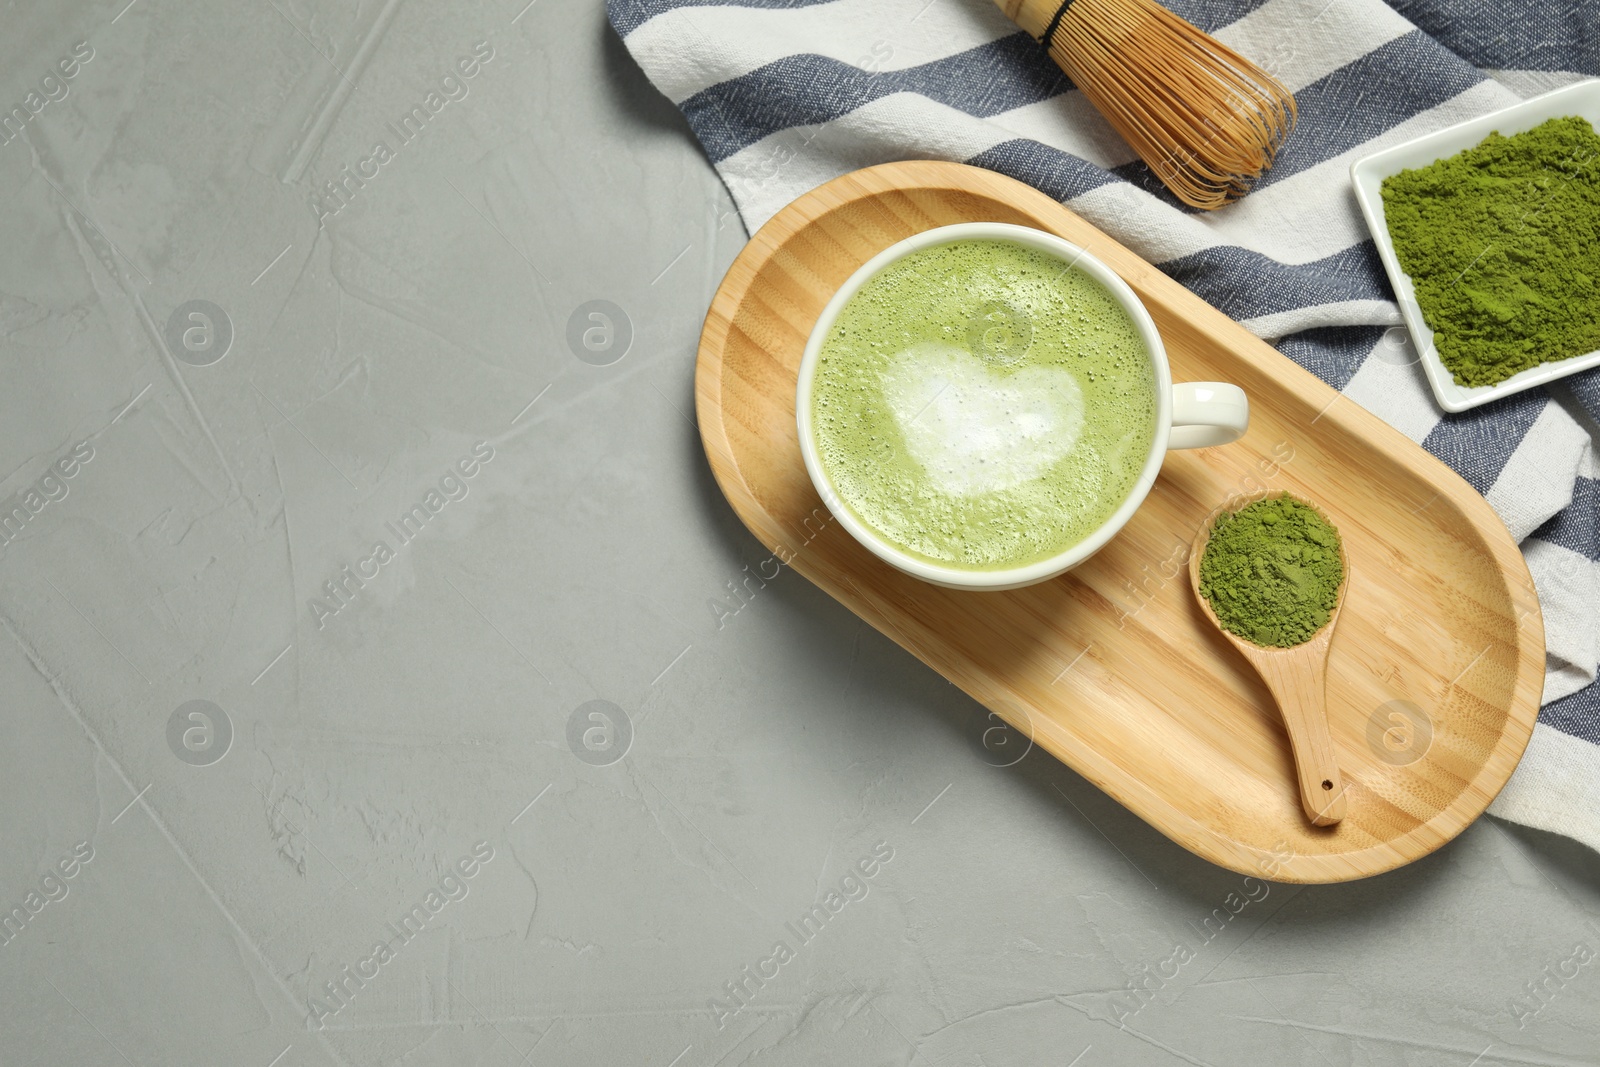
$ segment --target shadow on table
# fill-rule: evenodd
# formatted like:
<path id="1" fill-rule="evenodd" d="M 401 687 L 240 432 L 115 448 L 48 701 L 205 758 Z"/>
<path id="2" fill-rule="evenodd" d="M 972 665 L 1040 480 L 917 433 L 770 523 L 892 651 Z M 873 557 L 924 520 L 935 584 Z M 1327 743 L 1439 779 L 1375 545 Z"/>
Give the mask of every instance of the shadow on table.
<path id="1" fill-rule="evenodd" d="M 683 115 L 667 97 L 654 87 L 627 49 L 624 43 L 602 15 L 598 21 L 597 31 L 602 35 L 602 61 L 605 77 L 600 80 L 600 90 L 607 95 L 614 110 L 628 121 L 642 128 L 679 131 L 692 143 L 697 143 L 692 131 Z"/>

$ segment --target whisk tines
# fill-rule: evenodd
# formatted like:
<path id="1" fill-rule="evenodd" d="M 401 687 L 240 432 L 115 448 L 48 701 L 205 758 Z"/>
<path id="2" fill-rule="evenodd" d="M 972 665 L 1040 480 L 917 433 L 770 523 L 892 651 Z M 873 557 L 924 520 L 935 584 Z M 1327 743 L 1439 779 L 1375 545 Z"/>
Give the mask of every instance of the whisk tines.
<path id="1" fill-rule="evenodd" d="M 1152 0 L 995 0 L 1008 16 L 1046 45 L 1058 65 L 1182 202 L 1209 211 L 1242 197 L 1267 169 L 1296 122 L 1294 96 L 1267 71 Z"/>

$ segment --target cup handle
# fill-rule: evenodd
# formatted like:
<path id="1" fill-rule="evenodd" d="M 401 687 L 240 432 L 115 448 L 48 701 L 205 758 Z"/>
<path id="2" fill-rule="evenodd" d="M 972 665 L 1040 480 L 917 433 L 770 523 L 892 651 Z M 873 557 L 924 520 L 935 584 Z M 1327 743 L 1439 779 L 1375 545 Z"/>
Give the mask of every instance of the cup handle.
<path id="1" fill-rule="evenodd" d="M 1236 385 L 1214 382 L 1190 382 L 1173 384 L 1171 429 L 1168 444 L 1168 449 L 1189 449 L 1222 445 L 1238 439 L 1248 428 L 1249 406 L 1246 394 Z"/>

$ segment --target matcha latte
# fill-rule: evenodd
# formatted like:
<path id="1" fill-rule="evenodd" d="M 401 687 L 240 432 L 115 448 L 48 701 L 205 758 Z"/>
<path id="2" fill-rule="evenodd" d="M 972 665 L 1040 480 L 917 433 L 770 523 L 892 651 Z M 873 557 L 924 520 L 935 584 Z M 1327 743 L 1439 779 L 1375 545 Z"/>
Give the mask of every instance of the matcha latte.
<path id="1" fill-rule="evenodd" d="M 838 497 L 860 521 L 897 549 L 932 563 L 972 571 L 1004 570 L 1057 556 L 1083 540 L 1111 518 L 1139 481 L 1157 433 L 1156 367 L 1132 317 L 1097 280 L 1054 255 L 1004 239 L 970 239 L 925 247 L 890 263 L 846 302 L 823 340 L 812 386 L 810 420 L 820 463 Z"/>

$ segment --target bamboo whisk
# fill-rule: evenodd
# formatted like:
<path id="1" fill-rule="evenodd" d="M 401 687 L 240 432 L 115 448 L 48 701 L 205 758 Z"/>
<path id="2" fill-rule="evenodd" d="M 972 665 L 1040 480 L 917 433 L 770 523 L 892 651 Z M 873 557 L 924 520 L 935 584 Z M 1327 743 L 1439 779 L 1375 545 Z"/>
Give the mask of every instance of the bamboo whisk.
<path id="1" fill-rule="evenodd" d="M 994 0 L 1005 14 L 1048 48 L 1053 59 L 1182 202 L 1209 211 L 1239 199 L 1271 164 L 1275 153 L 1296 123 L 1294 96 L 1263 69 L 1152 0 Z"/>

